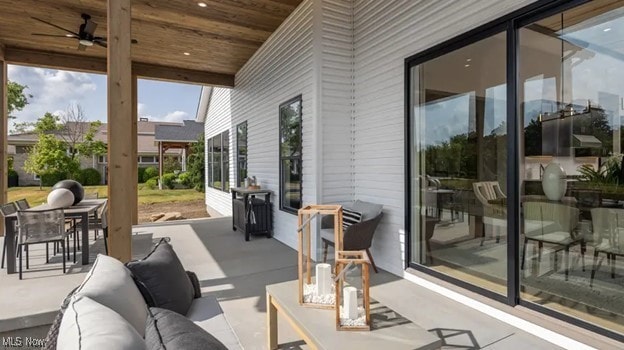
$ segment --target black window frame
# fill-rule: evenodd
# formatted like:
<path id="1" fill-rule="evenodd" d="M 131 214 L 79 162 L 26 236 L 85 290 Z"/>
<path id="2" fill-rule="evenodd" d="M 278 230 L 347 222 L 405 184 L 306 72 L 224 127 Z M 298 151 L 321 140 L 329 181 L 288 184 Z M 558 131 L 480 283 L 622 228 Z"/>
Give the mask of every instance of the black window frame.
<path id="1" fill-rule="evenodd" d="M 300 94 L 280 104 L 278 110 L 278 116 L 279 120 L 278 131 L 279 153 L 278 152 L 279 166 L 279 209 L 282 211 L 293 214 L 297 214 L 299 208 L 291 207 L 284 205 L 285 193 L 285 180 L 283 175 L 284 167 L 284 161 L 298 161 L 298 167 L 301 178 L 300 179 L 299 194 L 300 204 L 302 207 L 303 197 L 303 164 L 302 160 L 303 156 L 303 140 L 302 136 L 303 108 L 302 94 Z M 282 154 L 282 116 L 281 114 L 282 108 L 298 102 L 300 106 L 299 111 L 299 124 L 298 122 L 299 145 L 298 156 L 283 157 Z"/>
<path id="2" fill-rule="evenodd" d="M 207 139 L 207 155 L 208 159 L 207 164 L 207 180 L 208 187 L 228 193 L 230 192 L 229 179 L 229 143 L 230 131 L 226 130 Z M 219 160 L 220 186 L 215 186 L 214 183 L 213 168 L 216 164 L 215 159 L 215 153 L 219 154 Z M 220 150 L 217 152 L 214 151 L 214 144 L 218 138 Z M 225 137 L 227 137 L 227 143 L 225 146 L 224 143 Z"/>
<path id="3" fill-rule="evenodd" d="M 520 228 L 520 191 L 519 132 L 517 103 L 518 81 L 517 70 L 518 56 L 518 32 L 523 26 L 558 13 L 590 2 L 590 0 L 538 0 L 533 3 L 508 14 L 406 58 L 404 62 L 404 151 L 405 187 L 404 206 L 406 211 L 404 220 L 405 232 L 404 268 L 420 271 L 492 299 L 514 306 L 520 305 L 585 329 L 624 342 L 624 335 L 589 322 L 521 298 L 520 293 L 520 246 L 519 237 L 516 233 Z M 486 289 L 437 271 L 412 261 L 412 232 L 421 228 L 412 227 L 411 218 L 412 198 L 411 194 L 412 164 L 411 160 L 412 152 L 410 141 L 412 137 L 411 108 L 411 68 L 501 32 L 506 32 L 507 38 L 507 136 L 507 216 L 507 235 L 509 242 L 507 248 L 508 261 L 507 272 L 507 296 L 501 296 Z"/>
<path id="4" fill-rule="evenodd" d="M 247 121 L 239 123 L 236 127 L 236 172 L 237 186 L 242 187 L 244 186 L 244 180 L 248 175 L 248 151 L 249 147 L 248 142 L 248 125 Z M 239 131 L 244 126 L 244 135 L 245 151 L 244 158 L 241 154 L 241 140 L 239 137 L 240 134 Z M 242 169 L 246 170 L 245 171 L 245 177 L 243 174 Z"/>

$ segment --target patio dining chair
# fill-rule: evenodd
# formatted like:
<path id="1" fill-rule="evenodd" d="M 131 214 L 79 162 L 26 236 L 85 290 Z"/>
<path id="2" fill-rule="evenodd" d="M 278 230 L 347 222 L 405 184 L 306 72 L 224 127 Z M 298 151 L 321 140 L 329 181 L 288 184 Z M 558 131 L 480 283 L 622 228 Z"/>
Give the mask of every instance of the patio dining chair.
<path id="1" fill-rule="evenodd" d="M 611 277 L 615 279 L 615 265 L 617 256 L 624 256 L 624 209 L 602 208 L 595 208 L 591 210 L 593 232 L 594 252 L 590 282 L 590 287 L 592 287 L 596 271 L 599 269 L 602 259 L 597 261 L 600 253 L 605 253 L 608 262 L 611 266 Z"/>
<path id="2" fill-rule="evenodd" d="M 21 199 L 20 199 L 15 202 L 16 205 L 18 210 L 25 210 L 30 208 L 30 204 L 28 202 L 25 198 Z"/>
<path id="3" fill-rule="evenodd" d="M 106 253 L 108 251 L 107 246 L 107 239 L 108 235 L 107 228 L 108 230 L 107 220 L 107 216 L 108 200 L 103 205 L 98 208 L 97 212 L 97 216 L 89 220 L 89 229 L 93 229 L 95 233 L 95 240 L 97 240 L 99 233 L 97 232 L 101 229 L 104 234 L 104 241 Z"/>
<path id="4" fill-rule="evenodd" d="M 16 213 L 17 209 L 17 208 L 14 202 L 10 202 L 12 203 L 7 203 L 0 206 L 0 213 L 2 217 L 3 221 L 6 216 Z M 2 259 L 1 264 L 1 268 L 4 268 L 5 260 L 5 256 L 7 249 L 7 241 L 5 238 L 3 241 Z M 11 247 L 11 249 L 16 249 L 16 245 L 15 247 Z M 5 236 L 6 238 L 6 233 Z"/>
<path id="5" fill-rule="evenodd" d="M 50 210 L 31 210 L 25 211 L 17 210 L 18 226 L 18 249 L 25 246 L 36 244 L 56 242 L 61 244 L 63 264 L 63 273 L 66 273 L 66 263 L 65 246 L 67 238 L 67 232 L 65 228 L 65 218 L 63 209 L 54 209 Z M 22 280 L 22 255 L 20 255 L 19 262 L 19 279 Z M 26 262 L 28 268 L 28 250 L 26 250 Z"/>

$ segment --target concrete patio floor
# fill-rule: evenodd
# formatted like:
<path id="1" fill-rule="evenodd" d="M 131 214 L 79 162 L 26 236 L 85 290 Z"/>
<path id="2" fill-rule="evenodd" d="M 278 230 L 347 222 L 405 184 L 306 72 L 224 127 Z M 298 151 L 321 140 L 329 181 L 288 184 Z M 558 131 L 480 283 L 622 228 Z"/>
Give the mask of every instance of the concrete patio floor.
<path id="1" fill-rule="evenodd" d="M 133 246 L 133 255 L 138 258 L 148 252 L 153 242 L 162 237 L 169 237 L 185 268 L 197 272 L 204 294 L 210 293 L 217 296 L 228 319 L 245 349 L 266 349 L 266 314 L 265 285 L 296 279 L 296 252 L 276 240 L 257 237 L 246 243 L 241 233 L 231 230 L 231 218 L 226 217 L 156 225 L 143 225 L 134 227 Z M 558 349 L 553 344 L 399 277 L 381 271 L 371 276 L 371 297 L 411 321 L 442 338 L 446 348 L 479 349 Z M 7 275 L 3 269 L 0 273 L 0 336 L 10 330 L 50 324 L 63 297 L 82 281 L 90 266 L 71 265 L 67 274 L 63 275 L 56 257 L 52 264 L 43 264 L 44 251 L 31 252 L 31 270 L 24 274 L 24 280 L 19 281 L 17 275 Z M 279 320 L 279 339 L 282 349 L 307 349 L 305 345 L 286 322 Z M 94 254 L 103 248 L 102 240 L 90 243 Z"/>

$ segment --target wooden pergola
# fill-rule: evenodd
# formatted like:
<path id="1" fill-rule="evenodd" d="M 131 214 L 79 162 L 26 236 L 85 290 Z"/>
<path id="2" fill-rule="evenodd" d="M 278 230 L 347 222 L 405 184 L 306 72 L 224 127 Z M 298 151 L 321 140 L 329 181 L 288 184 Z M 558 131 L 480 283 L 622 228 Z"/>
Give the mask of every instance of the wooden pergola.
<path id="1" fill-rule="evenodd" d="M 0 0 L 0 96 L 2 103 L 0 107 L 0 203 L 6 203 L 8 170 L 7 143 L 8 128 L 7 97 L 7 64 L 13 64 L 108 74 L 108 157 L 109 239 L 110 255 L 127 262 L 131 257 L 131 225 L 137 221 L 137 182 L 127 180 L 137 178 L 137 78 L 144 78 L 229 87 L 234 87 L 234 75 L 271 34 L 296 7 L 301 0 L 90 0 Z M 107 48 L 93 45 L 78 51 L 78 40 L 62 36 L 68 34 L 62 28 L 78 32 L 82 13 L 88 14 L 97 25 L 94 35 L 107 37 Z M 36 36 L 31 33 L 59 34 L 58 37 Z M 60 28 L 44 24 L 33 17 L 52 23 Z"/>

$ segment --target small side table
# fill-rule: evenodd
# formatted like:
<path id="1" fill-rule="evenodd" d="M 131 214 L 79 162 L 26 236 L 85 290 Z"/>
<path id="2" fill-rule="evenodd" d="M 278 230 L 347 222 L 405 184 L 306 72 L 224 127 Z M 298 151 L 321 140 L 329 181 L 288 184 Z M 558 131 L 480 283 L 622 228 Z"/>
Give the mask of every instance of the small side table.
<path id="1" fill-rule="evenodd" d="M 272 207 L 270 199 L 272 191 L 263 189 L 248 189 L 239 187 L 237 188 L 231 188 L 232 198 L 233 222 L 233 230 L 240 230 L 244 232 L 246 241 L 249 241 L 251 234 L 264 234 L 268 238 L 272 237 Z"/>

